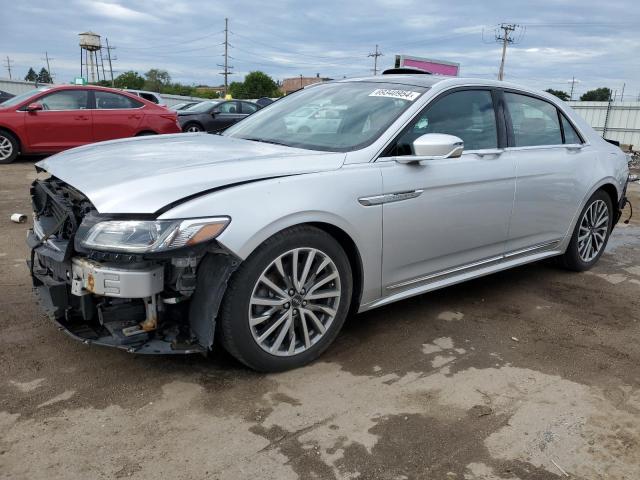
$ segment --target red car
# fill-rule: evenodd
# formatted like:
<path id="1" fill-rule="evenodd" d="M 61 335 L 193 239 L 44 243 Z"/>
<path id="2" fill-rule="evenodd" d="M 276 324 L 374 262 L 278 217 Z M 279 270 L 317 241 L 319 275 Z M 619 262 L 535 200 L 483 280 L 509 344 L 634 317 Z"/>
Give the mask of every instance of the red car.
<path id="1" fill-rule="evenodd" d="M 0 163 L 9 163 L 15 160 L 18 154 L 45 154 L 57 152 L 89 143 L 142 135 L 177 133 L 181 132 L 176 113 L 134 95 L 118 90 L 100 87 L 67 85 L 69 86 L 44 87 L 16 96 L 0 104 Z"/>

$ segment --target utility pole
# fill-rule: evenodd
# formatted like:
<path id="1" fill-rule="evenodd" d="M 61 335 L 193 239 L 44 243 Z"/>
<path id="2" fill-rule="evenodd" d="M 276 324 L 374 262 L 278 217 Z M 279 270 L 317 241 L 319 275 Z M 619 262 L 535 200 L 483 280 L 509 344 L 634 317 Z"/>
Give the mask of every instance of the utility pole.
<path id="1" fill-rule="evenodd" d="M 114 87 L 114 81 L 112 63 L 111 50 L 116 48 L 114 47 L 110 47 L 109 45 L 108 38 L 105 37 L 106 47 L 108 56 L 108 60 L 110 73 L 111 82 L 111 86 Z"/>
<path id="2" fill-rule="evenodd" d="M 48 52 L 45 52 L 45 58 L 41 60 L 45 60 L 46 62 L 47 68 L 47 72 L 48 72 L 51 79 L 53 82 L 53 73 L 51 72 L 50 65 L 50 60 L 53 60 L 52 58 L 50 59 L 48 56 Z"/>
<path id="3" fill-rule="evenodd" d="M 228 61 L 229 58 L 228 51 L 230 45 L 228 41 L 228 31 L 229 33 L 228 24 L 228 18 L 225 18 L 225 29 L 224 31 L 225 35 L 225 39 L 223 44 L 224 46 L 224 65 L 217 65 L 224 68 L 224 71 L 220 73 L 224 76 L 224 96 L 226 97 L 228 90 L 228 77 L 231 73 L 232 66 L 229 66 Z"/>
<path id="4" fill-rule="evenodd" d="M 376 43 L 375 48 L 375 52 L 373 53 L 368 54 L 368 57 L 373 57 L 374 59 L 374 65 L 373 72 L 374 76 L 377 75 L 377 67 L 378 57 L 383 56 L 384 54 L 378 50 L 378 46 Z"/>
<path id="5" fill-rule="evenodd" d="M 511 35 L 519 26 L 516 24 L 506 24 L 502 23 L 499 28 L 504 33 L 500 34 L 496 34 L 495 38 L 498 43 L 502 42 L 502 51 L 501 62 L 498 76 L 498 80 L 504 80 L 504 69 L 506 53 L 508 44 L 512 44 L 515 41 Z"/>
<path id="6" fill-rule="evenodd" d="M 571 84 L 570 97 L 570 101 L 574 100 L 573 99 L 574 90 L 575 84 L 580 82 L 580 81 L 575 79 L 575 76 L 573 76 L 571 81 L 569 83 Z"/>
<path id="7" fill-rule="evenodd" d="M 12 78 L 12 73 L 11 69 L 13 62 L 9 57 L 8 55 L 6 58 L 6 67 L 8 71 L 10 81 Z"/>
<path id="8" fill-rule="evenodd" d="M 627 83 L 623 83 L 621 94 L 620 102 L 622 102 L 624 97 L 624 92 L 626 84 Z"/>

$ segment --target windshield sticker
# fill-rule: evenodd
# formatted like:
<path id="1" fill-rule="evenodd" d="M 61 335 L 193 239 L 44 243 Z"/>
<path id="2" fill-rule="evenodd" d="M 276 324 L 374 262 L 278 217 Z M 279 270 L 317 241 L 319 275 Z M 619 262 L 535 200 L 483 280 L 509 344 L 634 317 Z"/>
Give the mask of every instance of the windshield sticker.
<path id="1" fill-rule="evenodd" d="M 409 101 L 413 101 L 420 96 L 419 92 L 410 91 L 406 90 L 384 89 L 377 89 L 368 95 L 374 97 L 383 97 L 403 99 Z"/>

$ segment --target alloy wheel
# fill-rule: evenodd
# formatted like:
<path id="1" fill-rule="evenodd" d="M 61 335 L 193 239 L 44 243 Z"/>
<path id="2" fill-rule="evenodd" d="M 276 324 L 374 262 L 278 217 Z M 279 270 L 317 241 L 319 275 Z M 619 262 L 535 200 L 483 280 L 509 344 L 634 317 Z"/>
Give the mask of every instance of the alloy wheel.
<path id="1" fill-rule="evenodd" d="M 581 220 L 578 236 L 578 252 L 582 261 L 588 263 L 598 256 L 605 244 L 609 226 L 609 213 L 607 204 L 602 200 L 596 200 L 586 210 Z"/>
<path id="2" fill-rule="evenodd" d="M 187 127 L 186 132 L 192 133 L 195 132 L 201 132 L 202 130 L 201 128 L 196 125 L 191 125 Z"/>
<path id="3" fill-rule="evenodd" d="M 13 151 L 13 145 L 7 137 L 0 135 L 0 161 L 8 159 L 12 155 Z"/>
<path id="4" fill-rule="evenodd" d="M 340 275 L 334 262 L 326 253 L 314 248 L 297 248 L 287 251 L 278 257 L 262 272 L 253 289 L 249 304 L 248 321 L 254 340 L 264 351 L 277 356 L 291 356 L 296 355 L 310 348 L 320 340 L 329 329 L 335 318 L 339 306 L 341 295 Z"/>

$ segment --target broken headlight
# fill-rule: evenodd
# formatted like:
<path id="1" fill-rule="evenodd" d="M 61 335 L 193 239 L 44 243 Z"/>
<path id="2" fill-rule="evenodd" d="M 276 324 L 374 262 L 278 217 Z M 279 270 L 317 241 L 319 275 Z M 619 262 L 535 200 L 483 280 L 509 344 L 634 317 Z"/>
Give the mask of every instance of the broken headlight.
<path id="1" fill-rule="evenodd" d="M 92 226 L 79 243 L 84 247 L 90 249 L 106 251 L 116 251 L 136 253 L 148 253 L 180 248 L 197 244 L 216 238 L 226 227 L 231 219 L 227 217 L 206 218 L 177 220 L 111 220 L 99 222 Z"/>

